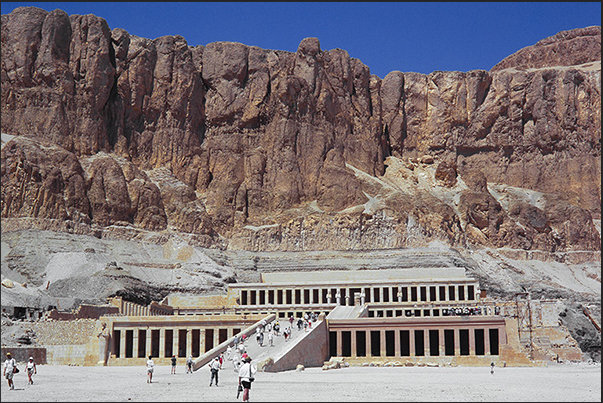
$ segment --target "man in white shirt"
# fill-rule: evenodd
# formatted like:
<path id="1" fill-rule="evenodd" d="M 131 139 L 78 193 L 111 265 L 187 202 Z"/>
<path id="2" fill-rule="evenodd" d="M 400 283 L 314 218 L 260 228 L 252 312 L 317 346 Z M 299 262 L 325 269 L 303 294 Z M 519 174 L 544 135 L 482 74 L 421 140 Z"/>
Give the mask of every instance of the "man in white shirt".
<path id="1" fill-rule="evenodd" d="M 155 365 L 151 355 L 149 355 L 146 363 L 147 369 L 147 383 L 152 383 L 152 378 L 154 370 L 154 367 Z"/>
<path id="2" fill-rule="evenodd" d="M 251 364 L 252 359 L 250 357 L 246 357 L 245 362 L 239 370 L 239 385 L 242 385 L 244 389 L 243 392 L 243 402 L 249 402 L 249 395 L 251 387 L 251 383 L 253 382 L 255 375 L 257 371 L 257 368 Z"/>
<path id="3" fill-rule="evenodd" d="M 7 380 L 10 390 L 14 390 L 14 386 L 13 379 L 14 369 L 16 366 L 16 362 L 14 358 L 12 358 L 12 356 L 10 352 L 6 353 L 7 358 L 4 363 L 3 375 Z"/>
<path id="4" fill-rule="evenodd" d="M 218 373 L 220 369 L 220 366 L 219 357 L 215 357 L 215 359 L 210 363 L 210 367 L 211 377 L 209 386 L 211 387 L 214 379 L 215 377 L 215 383 L 217 387 L 218 385 Z"/>

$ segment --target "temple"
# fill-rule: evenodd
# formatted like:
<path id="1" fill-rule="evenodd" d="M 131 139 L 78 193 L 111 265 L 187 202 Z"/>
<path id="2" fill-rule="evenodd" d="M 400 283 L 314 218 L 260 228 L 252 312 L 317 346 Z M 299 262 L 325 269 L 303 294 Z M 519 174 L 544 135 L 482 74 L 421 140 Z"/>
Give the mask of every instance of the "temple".
<path id="1" fill-rule="evenodd" d="M 512 302 L 486 296 L 477 279 L 467 276 L 463 267 L 423 267 L 413 268 L 370 270 L 349 270 L 277 271 L 260 273 L 260 282 L 229 284 L 226 293 L 217 295 L 170 294 L 162 301 L 143 306 L 114 297 L 104 306 L 81 306 L 77 313 L 50 312 L 49 320 L 37 322 L 36 332 L 45 348 L 44 357 L 37 357 L 38 361 L 54 364 L 105 365 L 143 365 L 150 354 L 158 365 L 167 365 L 173 354 L 182 360 L 193 355 L 196 370 L 231 345 L 236 336 L 255 334 L 260 323 L 281 322 L 288 325 L 292 316 L 294 323 L 308 313 L 317 319 L 308 330 L 296 331 L 292 343 L 278 345 L 270 352 L 258 348 L 253 353 L 263 371 L 293 370 L 297 365 L 321 366 L 333 360 L 343 360 L 352 365 L 464 365 L 487 366 L 494 362 L 498 365 L 539 365 L 552 360 L 581 360 L 581 352 L 567 331 L 558 321 L 557 303 L 553 300 L 532 301 L 529 294 L 518 293 Z M 68 322 L 77 327 L 80 340 L 56 341 L 57 326 L 69 327 Z M 43 329 L 55 326 L 51 332 Z"/>

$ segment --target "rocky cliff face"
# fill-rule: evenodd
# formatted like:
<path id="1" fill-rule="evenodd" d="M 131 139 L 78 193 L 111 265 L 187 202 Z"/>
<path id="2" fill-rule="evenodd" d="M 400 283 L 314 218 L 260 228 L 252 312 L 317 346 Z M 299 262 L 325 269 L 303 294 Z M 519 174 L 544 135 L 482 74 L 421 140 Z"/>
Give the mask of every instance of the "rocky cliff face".
<path id="1" fill-rule="evenodd" d="M 2 16 L 1 124 L 3 135 L 2 162 L 2 231 L 30 226 L 103 236 L 133 237 L 141 231 L 170 231 L 193 234 L 197 245 L 244 250 L 352 250 L 423 246 L 436 239 L 452 246 L 479 245 L 551 252 L 600 251 L 601 149 L 601 111 L 600 26 L 559 33 L 504 59 L 489 71 L 414 73 L 392 72 L 382 79 L 371 74 L 369 68 L 340 49 L 322 50 L 317 38 L 305 38 L 294 53 L 224 42 L 192 47 L 179 35 L 146 40 L 118 28 L 111 31 L 103 18 L 25 7 Z"/>

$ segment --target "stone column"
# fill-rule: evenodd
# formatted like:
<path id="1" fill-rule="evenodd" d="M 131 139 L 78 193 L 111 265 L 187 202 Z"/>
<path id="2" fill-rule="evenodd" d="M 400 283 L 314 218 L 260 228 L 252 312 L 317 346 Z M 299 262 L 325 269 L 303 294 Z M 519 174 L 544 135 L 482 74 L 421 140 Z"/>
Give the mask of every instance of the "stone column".
<path id="1" fill-rule="evenodd" d="M 366 357 L 372 357 L 371 342 L 371 330 L 369 329 L 367 330 L 365 330 L 365 343 Z"/>
<path id="2" fill-rule="evenodd" d="M 398 303 L 401 303 L 402 301 L 402 295 L 403 295 L 401 290 L 401 286 L 398 286 L 397 299 Z"/>
<path id="3" fill-rule="evenodd" d="M 361 304 L 364 305 L 366 300 L 366 295 L 364 289 L 364 287 L 361 291 L 360 296 Z"/>
<path id="4" fill-rule="evenodd" d="M 350 298 L 350 290 L 349 288 L 345 288 L 345 306 L 350 306 L 350 302 L 349 304 Z"/>
<path id="5" fill-rule="evenodd" d="M 122 358 L 126 358 L 126 330 L 127 329 L 123 328 L 120 333 L 120 357 Z"/>
<path id="6" fill-rule="evenodd" d="M 152 354 L 152 329 L 148 328 L 147 329 L 146 338 L 145 355 L 146 353 L 145 358 L 147 358 Z"/>
<path id="7" fill-rule="evenodd" d="M 382 357 L 386 357 L 386 335 L 385 330 L 380 330 L 380 356 Z"/>
<path id="8" fill-rule="evenodd" d="M 173 334 L 172 341 L 173 339 L 172 348 L 172 354 L 178 357 L 179 356 L 178 351 L 179 353 L 179 330 L 178 328 L 174 328 L 172 334 Z"/>
<path id="9" fill-rule="evenodd" d="M 429 329 L 424 329 L 423 334 L 424 332 L 424 355 L 425 357 L 429 357 L 430 356 L 430 352 L 429 335 Z"/>
<path id="10" fill-rule="evenodd" d="M 192 355 L 192 331 L 191 329 L 187 329 L 186 332 L 186 357 Z"/>
<path id="11" fill-rule="evenodd" d="M 219 344 L 219 328 L 215 328 L 214 331 L 214 347 L 217 347 Z"/>
<path id="12" fill-rule="evenodd" d="M 202 328 L 199 333 L 199 342 L 200 356 L 204 354 L 205 353 L 206 345 L 206 335 L 205 330 L 206 329 Z"/>
<path id="13" fill-rule="evenodd" d="M 356 344 L 357 344 L 356 334 L 356 330 L 352 330 L 351 333 L 351 357 L 357 357 L 357 348 Z"/>
<path id="14" fill-rule="evenodd" d="M 166 332 L 164 327 L 160 327 L 159 338 L 159 357 L 161 358 L 165 357 L 165 348 Z"/>
<path id="15" fill-rule="evenodd" d="M 138 348 L 139 344 L 138 342 L 140 333 L 140 329 L 136 328 L 133 332 L 133 338 L 132 357 L 134 358 L 138 358 Z"/>
<path id="16" fill-rule="evenodd" d="M 445 344 L 444 329 L 438 329 L 439 345 L 439 350 L 440 356 L 445 356 Z"/>
<path id="17" fill-rule="evenodd" d="M 379 299 L 380 303 L 383 303 L 383 287 L 379 286 L 381 287 L 378 287 L 379 293 Z"/>
<path id="18" fill-rule="evenodd" d="M 341 303 L 341 294 L 339 288 L 337 290 L 336 297 L 335 295 L 337 305 L 340 305 Z"/>
<path id="19" fill-rule="evenodd" d="M 490 356 L 490 341 L 489 330 L 490 329 L 486 328 L 484 330 L 484 342 L 485 354 L 486 356 Z"/>
<path id="20" fill-rule="evenodd" d="M 409 330 L 409 344 L 410 356 L 413 357 L 416 355 L 415 348 L 416 350 L 415 339 L 415 330 L 416 329 L 412 328 L 410 329 Z"/>
<path id="21" fill-rule="evenodd" d="M 341 331 L 337 331 L 336 334 L 336 344 L 337 342 L 336 355 L 339 357 L 343 356 L 342 355 L 342 333 Z"/>
<path id="22" fill-rule="evenodd" d="M 458 328 L 455 328 L 454 331 L 454 355 L 456 356 L 460 356 L 460 332 Z"/>
<path id="23" fill-rule="evenodd" d="M 401 357 L 400 338 L 400 329 L 396 329 L 394 334 L 395 352 L 395 356 L 397 357 Z"/>
<path id="24" fill-rule="evenodd" d="M 469 354 L 470 356 L 474 356 L 476 355 L 475 348 L 475 328 L 470 328 L 469 331 Z"/>

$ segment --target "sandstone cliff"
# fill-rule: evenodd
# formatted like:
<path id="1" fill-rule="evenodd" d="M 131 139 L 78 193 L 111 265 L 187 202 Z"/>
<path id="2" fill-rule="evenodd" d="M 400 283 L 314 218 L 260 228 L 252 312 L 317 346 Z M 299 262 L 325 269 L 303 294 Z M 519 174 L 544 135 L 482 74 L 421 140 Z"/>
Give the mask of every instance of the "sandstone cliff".
<path id="1" fill-rule="evenodd" d="M 489 71 L 413 73 L 394 71 L 383 78 L 371 75 L 369 68 L 342 49 L 322 50 L 318 38 L 305 38 L 294 53 L 225 42 L 190 47 L 182 36 L 143 39 L 118 28 L 111 30 L 101 17 L 24 7 L 2 16 L 1 128 L 4 134 L 2 152 L 2 231 L 31 227 L 131 239 L 142 231 L 169 231 L 191 234 L 194 244 L 208 247 L 257 251 L 352 250 L 423 246 L 436 239 L 454 247 L 483 246 L 547 252 L 600 251 L 601 149 L 600 26 L 559 33 L 504 59 Z"/>

